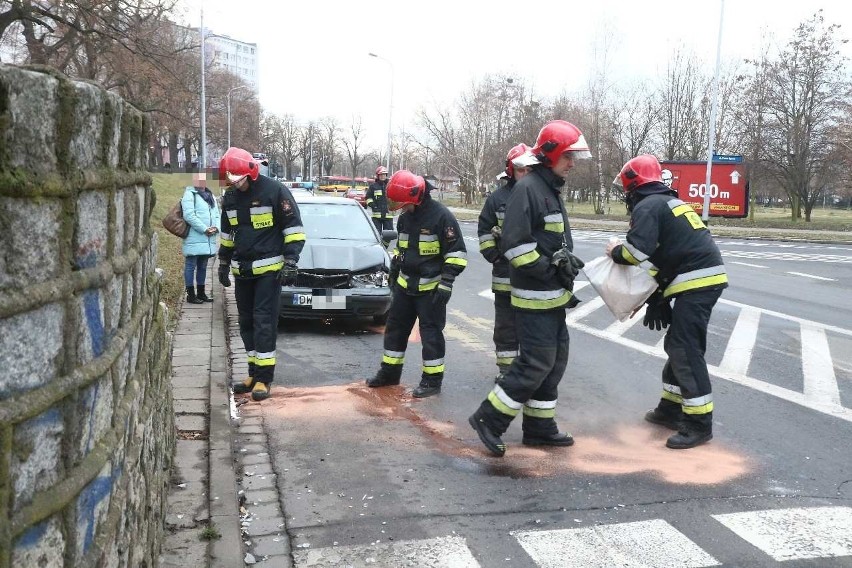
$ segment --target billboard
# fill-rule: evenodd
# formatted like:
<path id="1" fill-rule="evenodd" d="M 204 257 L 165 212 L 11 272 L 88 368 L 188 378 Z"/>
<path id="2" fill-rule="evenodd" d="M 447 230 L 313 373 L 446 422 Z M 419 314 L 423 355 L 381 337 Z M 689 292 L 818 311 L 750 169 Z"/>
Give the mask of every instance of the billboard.
<path id="1" fill-rule="evenodd" d="M 748 189 L 745 180 L 745 169 L 740 156 L 714 156 L 711 173 L 709 217 L 745 217 L 748 213 Z M 706 189 L 706 161 L 661 161 L 662 168 L 672 173 L 672 188 L 676 190 L 680 199 L 693 207 L 698 214 L 702 214 Z"/>

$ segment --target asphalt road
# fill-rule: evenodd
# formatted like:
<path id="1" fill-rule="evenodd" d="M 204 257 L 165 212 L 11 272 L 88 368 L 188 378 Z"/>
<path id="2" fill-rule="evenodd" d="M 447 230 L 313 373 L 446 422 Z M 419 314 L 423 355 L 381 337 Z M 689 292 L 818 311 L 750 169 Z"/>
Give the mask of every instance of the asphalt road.
<path id="1" fill-rule="evenodd" d="M 576 292 L 585 301 L 568 315 L 572 354 L 561 387 L 557 419 L 577 440 L 571 449 L 533 449 L 522 446 L 519 420 L 503 438 L 510 446 L 504 459 L 489 457 L 466 421 L 491 388 L 494 374 L 489 266 L 478 253 L 474 224 L 463 224 L 470 264 L 457 282 L 448 312 L 446 378 L 441 396 L 416 401 L 407 394 L 420 378 L 419 337 L 411 334 L 402 386 L 368 390 L 362 383 L 379 368 L 383 330 L 364 322 L 285 322 L 279 327 L 277 385 L 266 407 L 265 421 L 297 566 L 595 566 L 749 566 L 852 567 L 852 329 L 848 282 L 852 279 L 852 246 L 719 239 L 731 281 L 711 319 L 707 358 L 714 382 L 714 441 L 693 450 L 675 451 L 663 447 L 670 432 L 641 420 L 659 397 L 662 333 L 645 330 L 639 317 L 619 325 L 588 286 Z M 601 254 L 610 233 L 575 231 L 575 252 L 587 261 Z"/>

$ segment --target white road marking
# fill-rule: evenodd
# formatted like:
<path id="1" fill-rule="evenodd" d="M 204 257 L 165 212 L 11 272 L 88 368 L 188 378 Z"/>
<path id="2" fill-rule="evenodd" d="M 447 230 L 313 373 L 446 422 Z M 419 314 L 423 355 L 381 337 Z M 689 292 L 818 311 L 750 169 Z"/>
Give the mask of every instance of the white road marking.
<path id="1" fill-rule="evenodd" d="M 368 545 L 342 546 L 313 549 L 296 549 L 293 553 L 296 566 L 362 566 L 369 563 L 378 566 L 415 566 L 427 568 L 479 568 L 480 564 L 474 558 L 463 537 L 456 536 L 449 536 L 432 539 L 403 541 Z"/>
<path id="2" fill-rule="evenodd" d="M 841 405 L 839 390 L 832 361 L 827 337 L 824 329 L 813 324 L 801 323 L 802 364 L 804 379 L 804 393 L 806 397 L 817 402 L 836 405 Z"/>
<path id="3" fill-rule="evenodd" d="M 769 268 L 766 266 L 749 263 L 734 261 L 733 261 L 729 264 L 734 264 L 751 267 L 758 268 Z"/>
<path id="4" fill-rule="evenodd" d="M 757 259 L 778 260 L 802 262 L 852 263 L 852 256 L 835 255 L 827 254 L 818 254 L 783 252 L 747 251 L 742 251 L 720 250 L 724 257 Z"/>
<path id="5" fill-rule="evenodd" d="M 586 528 L 543 531 L 520 531 L 511 533 L 537 564 L 542 568 L 562 568 L 568 566 L 581 566 L 585 568 L 609 568 L 616 566 L 623 568 L 697 568 L 720 565 L 720 563 L 664 520 L 654 520 L 598 526 Z"/>
<path id="6" fill-rule="evenodd" d="M 715 519 L 738 535 L 776 560 L 781 561 L 846 556 L 852 555 L 852 533 L 849 529 L 852 525 L 852 507 L 825 507 L 823 508 L 796 508 L 714 515 Z"/>
<path id="7" fill-rule="evenodd" d="M 643 304 L 642 306 L 636 314 L 622 322 L 617 320 L 606 328 L 604 331 L 616 335 L 622 335 L 635 325 L 643 321 L 646 309 L 646 305 Z"/>
<path id="8" fill-rule="evenodd" d="M 737 321 L 728 341 L 724 355 L 719 367 L 722 371 L 747 375 L 749 365 L 756 341 L 759 325 L 760 311 L 749 308 L 741 308 Z"/>
<path id="9" fill-rule="evenodd" d="M 805 277 L 819 280 L 828 281 L 836 281 L 836 279 L 803 273 L 797 272 L 788 271 L 787 274 Z"/>

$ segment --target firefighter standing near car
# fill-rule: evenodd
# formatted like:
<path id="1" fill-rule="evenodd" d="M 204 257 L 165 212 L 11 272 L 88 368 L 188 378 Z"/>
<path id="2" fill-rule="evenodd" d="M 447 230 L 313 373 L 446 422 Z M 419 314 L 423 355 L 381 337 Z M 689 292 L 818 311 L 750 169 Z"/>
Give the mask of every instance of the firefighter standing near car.
<path id="1" fill-rule="evenodd" d="M 369 185 L 365 198 L 365 203 L 371 210 L 371 216 L 374 224 L 379 233 L 387 229 L 393 229 L 393 220 L 392 215 L 389 211 L 386 193 L 386 189 L 388 182 L 388 169 L 384 166 L 380 166 L 376 168 L 375 177 L 375 181 Z"/>
<path id="2" fill-rule="evenodd" d="M 667 329 L 663 347 L 668 357 L 662 372 L 663 392 L 657 407 L 645 413 L 645 420 L 678 431 L 666 441 L 667 447 L 674 449 L 692 448 L 712 439 L 712 415 L 714 407 L 710 380 L 705 358 L 707 330 L 712 310 L 728 281 L 721 254 L 710 233 L 692 206 L 678 199 L 677 192 L 665 183 L 659 162 L 653 155 L 644 154 L 629 160 L 615 178 L 614 185 L 623 191 L 631 217 L 625 243 L 613 242 L 607 246 L 606 252 L 616 263 L 637 265 L 647 270 L 659 282 L 659 289 L 648 299 L 643 324 L 651 329 Z"/>
<path id="3" fill-rule="evenodd" d="M 536 162 L 527 145 L 522 143 L 515 146 L 508 152 L 505 169 L 497 178 L 507 180 L 504 185 L 489 195 L 484 204 L 478 220 L 478 235 L 480 252 L 487 261 L 492 264 L 492 287 L 495 311 L 493 337 L 498 374 L 495 383 L 505 375 L 518 353 L 518 340 L 515 327 L 515 315 L 510 298 L 511 286 L 509 276 L 509 263 L 501 253 L 498 245 L 501 235 L 507 202 L 517 181 L 525 175 L 529 166 Z"/>
<path id="4" fill-rule="evenodd" d="M 517 414 L 523 412 L 523 444 L 533 446 L 569 446 L 574 443 L 571 434 L 560 433 L 555 418 L 558 386 L 567 365 L 569 343 L 565 310 L 579 303 L 572 293 L 574 280 L 583 262 L 572 254 L 573 242 L 561 192 L 566 176 L 577 160 L 590 157 L 589 148 L 580 130 L 568 121 L 556 120 L 548 123 L 541 129 L 532 152 L 538 162 L 515 186 L 506 207 L 499 248 L 510 264 L 511 303 L 515 311 L 516 327 L 519 340 L 519 355 L 469 420 L 482 442 L 493 455 L 502 456 L 506 449 L 501 437 Z"/>
<path id="5" fill-rule="evenodd" d="M 298 207 L 289 190 L 279 182 L 259 174 L 259 165 L 246 150 L 232 147 L 227 150 L 220 162 L 220 180 L 230 186 L 223 197 L 218 277 L 223 287 L 231 286 L 230 274 L 235 275 L 235 294 L 240 334 L 247 354 L 249 375 L 244 381 L 233 383 L 234 393 L 251 393 L 252 399 L 258 401 L 266 399 L 273 379 L 276 361 L 276 344 L 281 286 L 294 284 L 297 276 L 297 263 L 306 239 Z"/>
<path id="6" fill-rule="evenodd" d="M 390 211 L 403 210 L 397 221 L 398 239 L 391 266 L 389 280 L 393 293 L 384 335 L 384 350 L 380 368 L 374 377 L 366 381 L 369 388 L 400 384 L 407 342 L 414 325 L 418 319 L 422 346 L 422 370 L 420 383 L 411 394 L 418 399 L 440 394 L 444 374 L 446 306 L 451 296 L 454 281 L 467 265 L 466 249 L 458 222 L 449 210 L 431 197 L 432 186 L 421 177 L 406 170 L 398 170 L 387 183 L 387 195 Z"/>

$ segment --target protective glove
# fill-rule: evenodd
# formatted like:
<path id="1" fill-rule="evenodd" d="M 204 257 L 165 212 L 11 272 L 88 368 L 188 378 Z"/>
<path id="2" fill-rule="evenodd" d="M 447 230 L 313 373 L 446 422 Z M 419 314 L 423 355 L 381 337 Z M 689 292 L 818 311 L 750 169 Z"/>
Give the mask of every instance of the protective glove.
<path id="1" fill-rule="evenodd" d="M 388 277 L 388 285 L 391 290 L 394 290 L 398 285 L 398 279 L 402 262 L 400 255 L 396 255 L 391 258 L 390 269 Z"/>
<path id="2" fill-rule="evenodd" d="M 672 318 L 672 311 L 670 301 L 664 298 L 662 291 L 659 289 L 646 301 L 647 307 L 643 321 L 643 325 L 649 329 L 659 331 L 666 328 L 671 324 Z"/>
<path id="3" fill-rule="evenodd" d="M 551 259 L 551 263 L 556 269 L 556 277 L 562 287 L 569 291 L 573 290 L 574 281 L 580 270 L 584 266 L 584 262 L 578 257 L 573 254 L 567 247 L 564 247 L 554 253 Z"/>
<path id="4" fill-rule="evenodd" d="M 502 227 L 495 225 L 495 226 L 491 228 L 491 233 L 495 240 L 499 240 L 502 236 Z"/>
<path id="5" fill-rule="evenodd" d="M 230 274 L 230 265 L 220 262 L 218 269 L 218 278 L 220 283 L 225 287 L 231 287 Z"/>
<path id="6" fill-rule="evenodd" d="M 432 300 L 435 307 L 445 307 L 449 301 L 452 293 L 452 285 L 441 281 L 434 291 Z"/>
<path id="7" fill-rule="evenodd" d="M 295 284 L 298 276 L 298 270 L 296 262 L 290 259 L 286 259 L 283 267 L 282 267 L 277 274 L 277 279 L 282 286 L 291 286 Z"/>

